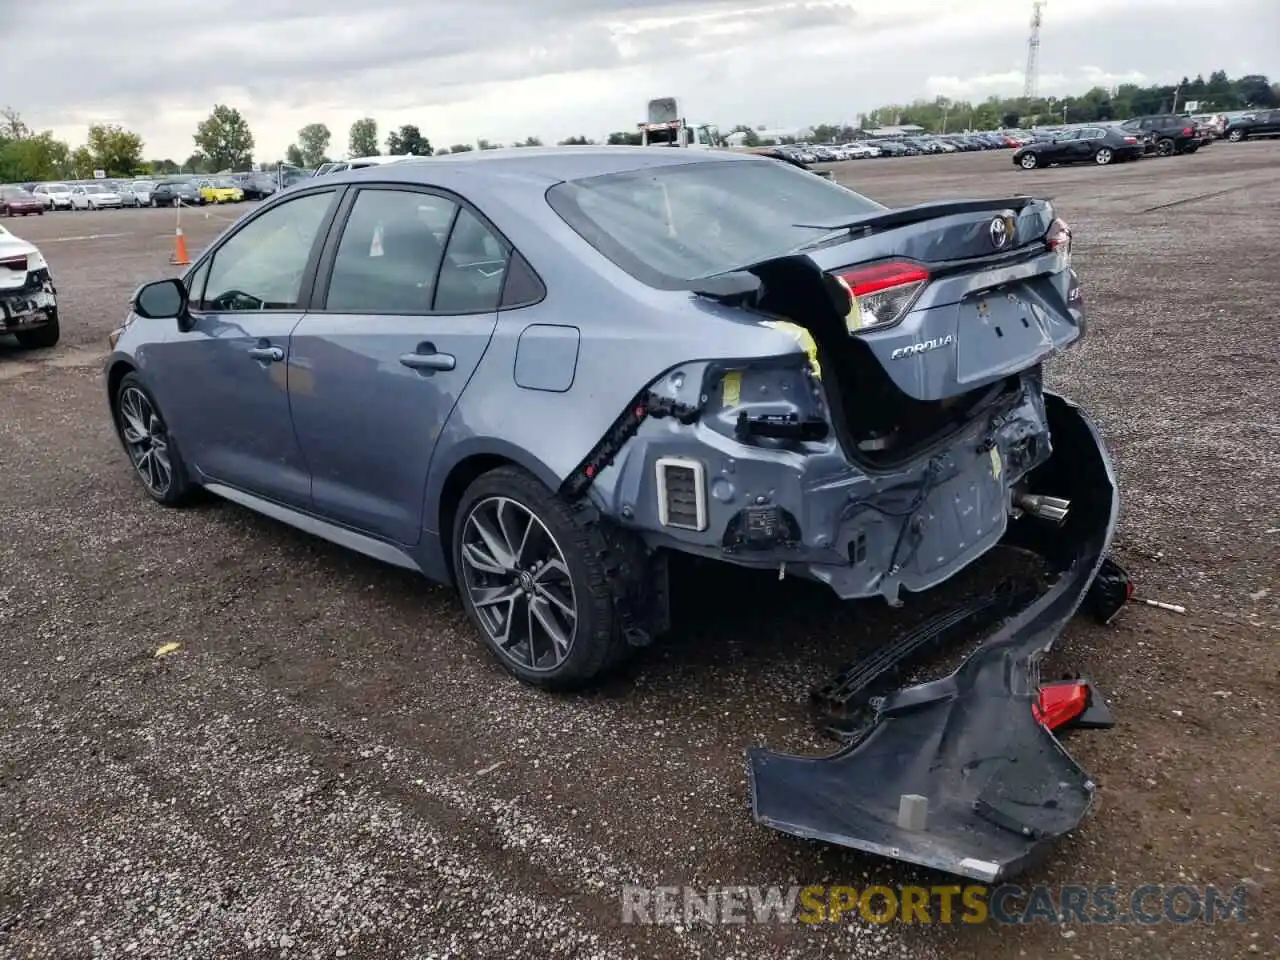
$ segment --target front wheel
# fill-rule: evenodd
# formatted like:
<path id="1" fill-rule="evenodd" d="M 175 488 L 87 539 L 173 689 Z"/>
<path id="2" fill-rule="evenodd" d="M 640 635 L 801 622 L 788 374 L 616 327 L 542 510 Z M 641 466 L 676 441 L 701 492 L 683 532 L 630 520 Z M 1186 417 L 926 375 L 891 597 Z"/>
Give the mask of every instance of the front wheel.
<path id="1" fill-rule="evenodd" d="M 1094 157 L 1095 163 L 1099 165 L 1107 165 L 1113 162 L 1114 156 L 1113 151 L 1109 148 L 1103 147 L 1098 150 Z"/>
<path id="2" fill-rule="evenodd" d="M 1159 156 L 1166 157 L 1173 155 L 1176 149 L 1176 146 L 1173 140 L 1169 138 L 1161 138 L 1157 144 L 1157 152 Z"/>
<path id="3" fill-rule="evenodd" d="M 524 470 L 507 465 L 480 476 L 466 491 L 453 520 L 452 552 L 456 579 L 466 612 L 504 668 L 526 683 L 557 690 L 584 686 L 621 660 L 629 648 L 614 598 L 620 576 L 607 562 L 610 551 L 605 532 Z"/>
<path id="4" fill-rule="evenodd" d="M 1234 142 L 1238 143 L 1244 139 L 1244 131 L 1237 129 L 1230 131 L 1227 138 L 1230 142 Z"/>
<path id="5" fill-rule="evenodd" d="M 170 436 L 157 404 L 135 373 L 128 373 L 122 379 L 112 408 L 118 435 L 136 473 L 150 497 L 164 506 L 177 506 L 187 502 L 193 497 L 196 489 L 189 479 L 181 458 Z"/>
<path id="6" fill-rule="evenodd" d="M 1033 153 L 1029 153 L 1022 156 L 1019 162 L 1022 168 L 1028 170 L 1035 169 L 1038 165 L 1038 157 Z"/>

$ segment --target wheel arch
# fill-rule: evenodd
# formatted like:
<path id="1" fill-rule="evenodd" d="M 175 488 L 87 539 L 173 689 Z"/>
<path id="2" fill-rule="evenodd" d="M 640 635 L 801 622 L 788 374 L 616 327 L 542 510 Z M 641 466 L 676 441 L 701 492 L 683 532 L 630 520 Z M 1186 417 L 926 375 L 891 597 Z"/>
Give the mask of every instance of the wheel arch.
<path id="1" fill-rule="evenodd" d="M 446 462 L 432 465 L 426 495 L 428 510 L 424 513 L 429 526 L 434 526 L 450 581 L 455 579 L 452 542 L 455 515 L 467 488 L 480 476 L 502 466 L 513 465 L 525 469 L 554 493 L 562 481 L 545 463 L 514 444 L 494 438 L 477 438 L 453 447 Z"/>
<path id="2" fill-rule="evenodd" d="M 120 384 L 124 377 L 130 373 L 136 373 L 137 369 L 131 362 L 125 359 L 115 359 L 109 363 L 107 370 L 107 384 L 108 398 L 111 410 L 114 412 Z"/>

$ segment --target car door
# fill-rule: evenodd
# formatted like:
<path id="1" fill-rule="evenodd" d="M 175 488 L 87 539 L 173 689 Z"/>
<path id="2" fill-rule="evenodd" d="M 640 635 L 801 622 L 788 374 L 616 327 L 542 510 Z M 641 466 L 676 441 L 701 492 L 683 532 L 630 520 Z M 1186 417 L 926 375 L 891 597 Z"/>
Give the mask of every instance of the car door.
<path id="1" fill-rule="evenodd" d="M 312 495 L 317 513 L 329 520 L 402 545 L 417 544 L 423 528 L 423 499 L 430 461 L 445 423 L 486 350 L 495 327 L 509 248 L 493 228 L 458 198 L 440 192 L 403 186 L 371 185 L 352 192 L 344 204 L 342 232 L 335 230 L 326 246 L 314 303 L 293 334 L 289 386 L 294 425 L 312 474 Z"/>
<path id="2" fill-rule="evenodd" d="M 302 315 L 301 304 L 309 297 L 320 250 L 337 207 L 340 187 L 314 189 L 259 210 L 218 243 L 190 273 L 190 320 L 156 350 L 161 354 L 147 366 L 148 376 L 158 379 L 156 387 L 186 461 L 206 478 L 297 509 L 310 509 L 310 475 L 293 430 L 288 395 L 290 335 Z"/>

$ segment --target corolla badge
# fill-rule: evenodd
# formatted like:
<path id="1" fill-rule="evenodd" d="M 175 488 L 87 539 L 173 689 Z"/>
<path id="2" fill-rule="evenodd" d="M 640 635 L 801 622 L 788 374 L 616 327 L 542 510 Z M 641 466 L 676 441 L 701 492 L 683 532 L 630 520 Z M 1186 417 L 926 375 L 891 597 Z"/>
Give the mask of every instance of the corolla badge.
<path id="1" fill-rule="evenodd" d="M 989 225 L 989 234 L 993 247 L 997 250 L 1004 249 L 1010 242 L 1013 232 L 1013 225 L 1010 218 L 1002 217 L 996 217 Z"/>
<path id="2" fill-rule="evenodd" d="M 929 339 L 895 349 L 891 352 L 890 360 L 895 360 L 915 356 L 922 353 L 942 348 L 953 344 L 955 340 L 954 335 L 947 335 L 942 337 Z"/>

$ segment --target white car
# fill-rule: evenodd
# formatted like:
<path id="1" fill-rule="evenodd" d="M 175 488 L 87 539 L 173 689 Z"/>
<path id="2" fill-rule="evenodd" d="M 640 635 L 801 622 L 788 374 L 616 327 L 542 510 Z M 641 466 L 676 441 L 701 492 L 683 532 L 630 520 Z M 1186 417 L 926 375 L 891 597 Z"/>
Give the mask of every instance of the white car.
<path id="1" fill-rule="evenodd" d="M 320 176 L 352 169 L 359 169 L 371 166 L 400 162 L 407 160 L 419 159 L 416 155 L 407 154 L 403 155 L 379 155 L 349 159 L 340 161 L 331 161 L 320 165 L 313 173 L 313 177 Z"/>
<path id="2" fill-rule="evenodd" d="M 74 187 L 71 192 L 72 209 L 79 210 L 95 210 L 107 208 L 121 208 L 122 200 L 119 194 L 96 184 L 88 184 Z"/>
<path id="3" fill-rule="evenodd" d="M 846 147 L 852 159 L 867 159 L 881 156 L 881 150 L 877 147 L 865 144 L 851 144 Z"/>
<path id="4" fill-rule="evenodd" d="M 32 192 L 44 202 L 47 209 L 58 210 L 72 210 L 72 189 L 69 185 L 62 183 L 43 183 L 36 186 Z"/>
<path id="5" fill-rule="evenodd" d="M 0 225 L 0 334 L 12 334 L 23 348 L 47 348 L 56 345 L 59 339 L 59 325 L 55 290 L 47 263 L 36 246 L 16 236 Z"/>
<path id="6" fill-rule="evenodd" d="M 129 185 L 132 192 L 137 199 L 140 206 L 150 206 L 151 200 L 151 193 L 154 187 L 154 183 L 149 181 L 135 181 Z"/>

